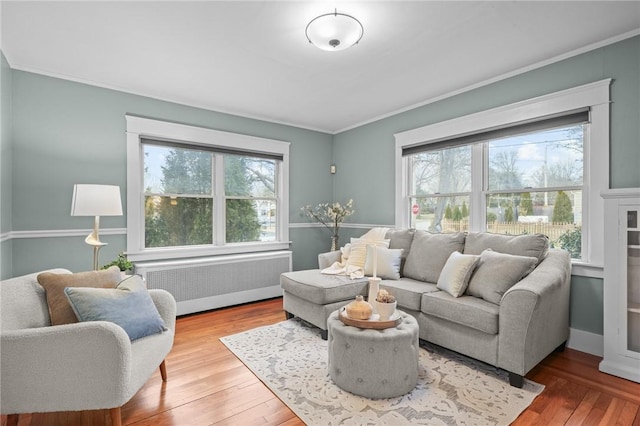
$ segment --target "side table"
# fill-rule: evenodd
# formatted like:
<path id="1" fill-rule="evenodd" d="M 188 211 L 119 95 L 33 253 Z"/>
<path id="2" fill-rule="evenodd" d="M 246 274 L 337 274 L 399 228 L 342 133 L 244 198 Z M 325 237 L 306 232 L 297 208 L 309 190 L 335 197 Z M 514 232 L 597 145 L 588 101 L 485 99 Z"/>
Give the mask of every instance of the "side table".
<path id="1" fill-rule="evenodd" d="M 345 324 L 338 318 L 339 312 L 335 311 L 327 319 L 328 333 L 328 367 L 330 377 L 338 387 L 355 394 L 370 398 L 389 398 L 406 394 L 416 387 L 418 379 L 418 361 L 419 349 L 418 324 L 414 317 L 401 311 L 397 311 L 402 318 L 402 322 L 395 327 L 380 330 L 374 329 L 363 329 Z"/>

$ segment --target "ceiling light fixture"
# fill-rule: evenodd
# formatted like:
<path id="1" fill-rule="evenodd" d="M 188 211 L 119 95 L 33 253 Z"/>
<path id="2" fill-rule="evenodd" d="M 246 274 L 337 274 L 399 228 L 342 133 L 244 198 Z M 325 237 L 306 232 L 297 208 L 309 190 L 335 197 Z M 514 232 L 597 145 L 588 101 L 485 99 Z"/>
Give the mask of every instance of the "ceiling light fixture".
<path id="1" fill-rule="evenodd" d="M 337 9 L 332 13 L 324 14 L 317 17 L 310 21 L 305 30 L 306 35 L 310 43 L 323 50 L 330 51 L 338 51 L 347 49 L 360 41 L 363 35 L 364 31 L 362 24 L 355 17 L 342 13 L 338 13 Z"/>

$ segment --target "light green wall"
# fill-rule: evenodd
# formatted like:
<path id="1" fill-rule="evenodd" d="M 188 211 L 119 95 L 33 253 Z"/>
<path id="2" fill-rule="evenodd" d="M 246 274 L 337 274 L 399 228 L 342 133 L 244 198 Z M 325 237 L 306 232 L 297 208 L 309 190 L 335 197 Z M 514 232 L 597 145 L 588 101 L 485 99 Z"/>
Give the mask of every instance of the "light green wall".
<path id="1" fill-rule="evenodd" d="M 614 44 L 501 81 L 344 132 L 334 136 L 334 161 L 338 168 L 334 188 L 334 198 L 338 200 L 354 197 L 356 212 L 350 222 L 386 225 L 395 223 L 394 200 L 395 186 L 394 133 L 412 129 L 549 93 L 612 77 L 611 94 L 611 108 L 610 185 L 615 188 L 640 186 L 640 90 L 640 36 Z M 602 279 L 572 277 L 571 327 L 602 335 L 603 284 Z"/>
<path id="2" fill-rule="evenodd" d="M 578 56 L 332 136 L 318 132 L 189 107 L 10 69 L 2 56 L 2 231 L 46 230 L 91 228 L 91 219 L 69 216 L 73 183 L 111 183 L 121 185 L 125 202 L 125 114 L 127 113 L 291 142 L 290 220 L 293 224 L 309 222 L 300 214 L 299 206 L 333 200 L 342 202 L 354 198 L 356 214 L 347 221 L 352 223 L 394 225 L 394 133 L 434 123 L 606 78 L 614 78 L 611 88 L 611 188 L 640 186 L 640 71 L 640 37 L 634 37 Z M 7 265 L 13 276 L 55 266 L 78 270 L 89 269 L 91 254 L 81 237 L 16 239 L 2 244 L 3 278 Z M 602 279 L 572 277 L 571 324 L 574 328 L 602 334 Z M 330 236 L 322 228 L 295 228 L 290 229 L 295 270 L 316 267 L 316 254 L 327 250 Z M 109 244 L 101 253 L 101 260 L 110 259 L 125 247 L 125 236 L 102 236 Z M 125 227 L 126 218 L 103 218 L 101 228 Z M 342 243 L 365 230 L 345 228 L 341 232 Z M 336 176 L 329 175 L 328 166 L 332 162 L 339 168 Z M 7 205 L 13 207 L 8 212 L 9 226 L 4 218 Z M 12 109 L 9 119 L 5 111 Z"/>
<path id="3" fill-rule="evenodd" d="M 11 231 L 12 215 L 12 140 L 12 124 L 11 115 L 12 93 L 12 71 L 4 55 L 0 50 L 0 235 L 6 236 Z M 5 241 L 0 242 L 0 279 L 10 277 L 12 273 L 12 241 L 8 239 Z"/>
<path id="4" fill-rule="evenodd" d="M 107 183 L 120 185 L 126 202 L 125 113 L 291 142 L 290 193 L 290 222 L 307 222 L 300 214 L 299 206 L 331 200 L 332 178 L 328 170 L 331 161 L 332 135 L 190 107 L 21 71 L 13 70 L 13 231 L 87 229 L 92 228 L 92 218 L 70 217 L 72 189 L 75 183 Z M 55 266 L 68 268 L 75 271 L 89 269 L 91 264 L 91 252 L 80 237 L 68 238 L 17 238 L 13 240 L 13 276 Z M 125 236 L 101 236 L 110 245 L 100 252 L 101 264 L 125 249 Z M 101 218 L 101 229 L 126 227 L 126 221 L 126 216 Z M 305 249 L 309 229 L 301 229 L 292 236 L 293 245 Z M 297 269 L 313 266 L 303 258 L 296 258 L 293 265 Z"/>

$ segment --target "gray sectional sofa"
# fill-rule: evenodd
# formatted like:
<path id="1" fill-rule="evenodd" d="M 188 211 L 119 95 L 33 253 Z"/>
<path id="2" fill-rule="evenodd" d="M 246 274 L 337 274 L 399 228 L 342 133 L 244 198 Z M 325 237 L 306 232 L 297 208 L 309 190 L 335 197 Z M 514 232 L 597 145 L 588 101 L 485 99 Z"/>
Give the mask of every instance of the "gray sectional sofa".
<path id="1" fill-rule="evenodd" d="M 390 244 L 382 259 L 396 256 L 382 271 L 380 286 L 396 296 L 399 308 L 418 320 L 420 339 L 442 346 L 508 371 L 511 385 L 521 387 L 524 375 L 555 349 L 562 349 L 568 338 L 569 328 L 570 256 L 566 251 L 549 248 L 548 239 L 542 235 L 511 236 L 483 233 L 432 234 L 425 231 L 405 230 L 390 230 L 385 234 Z M 327 319 L 332 312 L 347 304 L 360 294 L 366 297 L 368 292 L 368 277 L 352 279 L 347 276 L 322 274 L 321 270 L 341 260 L 341 251 L 319 254 L 319 269 L 282 273 L 283 305 L 288 317 L 296 316 L 320 328 L 326 340 Z"/>

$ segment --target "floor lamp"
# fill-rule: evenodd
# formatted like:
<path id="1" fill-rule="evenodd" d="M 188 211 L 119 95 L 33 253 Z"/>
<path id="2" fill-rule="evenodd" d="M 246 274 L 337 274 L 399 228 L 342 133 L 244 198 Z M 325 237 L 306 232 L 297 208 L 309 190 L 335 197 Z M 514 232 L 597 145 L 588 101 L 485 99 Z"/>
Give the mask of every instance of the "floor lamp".
<path id="1" fill-rule="evenodd" d="M 86 237 L 85 242 L 93 247 L 93 269 L 98 271 L 98 250 L 108 244 L 100 241 L 99 236 L 99 216 L 121 216 L 123 213 L 119 186 L 111 185 L 75 184 L 73 192 L 73 197 L 71 209 L 71 216 L 94 216 L 94 225 L 93 232 Z"/>

